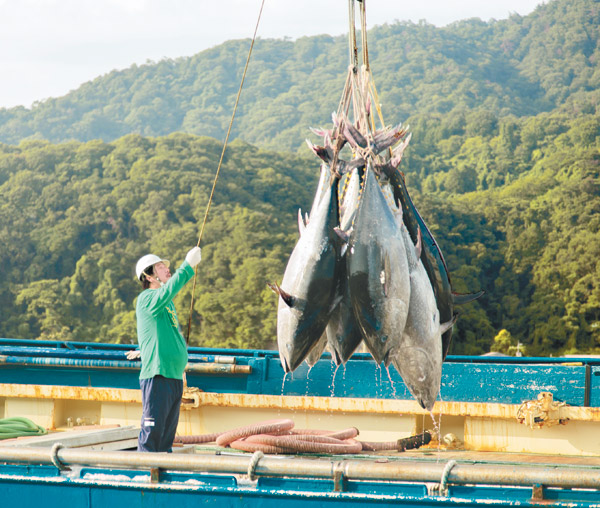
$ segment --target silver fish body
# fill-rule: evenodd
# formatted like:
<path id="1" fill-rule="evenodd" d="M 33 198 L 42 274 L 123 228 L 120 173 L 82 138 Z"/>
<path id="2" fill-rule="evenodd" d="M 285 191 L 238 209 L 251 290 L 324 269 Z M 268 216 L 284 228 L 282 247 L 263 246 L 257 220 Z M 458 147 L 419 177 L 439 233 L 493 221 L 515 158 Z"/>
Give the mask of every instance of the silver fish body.
<path id="1" fill-rule="evenodd" d="M 347 276 L 347 264 L 345 260 L 345 254 L 347 249 L 343 248 L 344 257 L 340 267 L 340 276 L 338 280 L 337 297 L 339 303 L 333 311 L 326 329 L 327 339 L 334 361 L 338 365 L 342 362 L 344 365 L 358 347 L 362 341 L 362 334 L 353 312 Z M 349 176 L 345 185 L 340 204 L 340 230 L 345 231 L 350 230 L 356 212 L 360 188 L 360 180 L 359 169 L 354 169 Z"/>
<path id="2" fill-rule="evenodd" d="M 410 298 L 410 285 L 408 264 L 405 246 L 401 231 L 384 197 L 370 165 L 365 172 L 363 187 L 349 240 L 349 247 L 346 253 L 349 287 L 353 310 L 366 344 L 377 364 L 383 362 L 387 367 L 398 352 L 407 317 Z"/>
<path id="3" fill-rule="evenodd" d="M 432 410 L 440 389 L 442 366 L 442 328 L 440 324 L 440 315 L 432 285 L 423 264 L 407 230 L 402 225 L 402 231 L 406 249 L 409 268 L 411 290 L 408 314 L 398 354 L 393 358 L 393 363 L 411 393 L 424 409 Z"/>
<path id="4" fill-rule="evenodd" d="M 339 239 L 334 230 L 339 221 L 337 201 L 337 182 L 335 180 L 317 203 L 316 208 L 293 250 L 286 267 L 281 285 L 273 288 L 279 295 L 277 325 L 277 337 L 281 363 L 286 373 L 295 370 L 306 357 L 324 332 L 331 313 L 336 304 L 335 293 L 339 268 Z"/>

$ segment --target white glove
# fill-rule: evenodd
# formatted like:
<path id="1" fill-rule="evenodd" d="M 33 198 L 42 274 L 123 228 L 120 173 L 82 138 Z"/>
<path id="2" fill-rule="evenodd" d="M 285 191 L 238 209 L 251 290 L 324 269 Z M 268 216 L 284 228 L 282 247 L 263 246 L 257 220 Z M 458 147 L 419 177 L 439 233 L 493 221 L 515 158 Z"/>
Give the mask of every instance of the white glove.
<path id="1" fill-rule="evenodd" d="M 130 350 L 132 351 L 128 351 L 125 353 L 128 360 L 135 360 L 140 359 L 141 355 L 141 351 L 139 350 Z"/>
<path id="2" fill-rule="evenodd" d="M 195 267 L 201 260 L 201 248 L 197 246 L 191 249 L 187 254 L 185 260 L 189 263 L 191 267 Z"/>

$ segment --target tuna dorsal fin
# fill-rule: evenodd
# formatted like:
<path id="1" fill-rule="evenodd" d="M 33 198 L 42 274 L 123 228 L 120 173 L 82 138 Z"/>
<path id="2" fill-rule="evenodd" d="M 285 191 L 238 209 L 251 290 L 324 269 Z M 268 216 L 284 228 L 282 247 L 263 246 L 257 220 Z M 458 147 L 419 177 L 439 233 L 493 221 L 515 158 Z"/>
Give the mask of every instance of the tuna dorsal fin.
<path id="1" fill-rule="evenodd" d="M 481 297 L 486 292 L 483 290 L 478 291 L 480 292 L 475 293 L 461 294 L 452 292 L 452 296 L 454 305 L 462 305 L 468 303 L 477 299 Z"/>
<path id="2" fill-rule="evenodd" d="M 298 212 L 298 224 L 300 237 L 303 234 L 306 227 L 307 223 L 305 223 L 303 217 L 301 209 L 299 207 Z"/>
<path id="3" fill-rule="evenodd" d="M 453 327 L 453 326 L 456 322 L 459 314 L 455 314 L 452 320 L 449 321 L 445 323 L 440 324 L 440 333 L 443 334 L 448 330 Z"/>
<path id="4" fill-rule="evenodd" d="M 290 308 L 294 306 L 295 302 L 295 298 L 291 295 L 283 290 L 277 283 L 267 283 L 268 287 L 281 297 L 284 302 Z"/>

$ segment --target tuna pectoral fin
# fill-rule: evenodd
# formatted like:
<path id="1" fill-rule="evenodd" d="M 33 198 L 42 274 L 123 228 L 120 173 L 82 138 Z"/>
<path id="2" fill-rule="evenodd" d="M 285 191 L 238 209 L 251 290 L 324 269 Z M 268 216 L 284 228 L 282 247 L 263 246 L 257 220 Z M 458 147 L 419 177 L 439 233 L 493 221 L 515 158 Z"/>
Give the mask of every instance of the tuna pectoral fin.
<path id="1" fill-rule="evenodd" d="M 386 297 L 388 296 L 389 286 L 391 278 L 391 264 L 389 258 L 389 254 L 385 253 L 381 261 L 380 282 L 383 287 L 383 292 Z"/>
<path id="2" fill-rule="evenodd" d="M 415 247 L 417 259 L 420 259 L 422 251 L 422 238 L 421 229 L 419 226 L 418 229 L 417 242 Z"/>
<path id="3" fill-rule="evenodd" d="M 481 297 L 486 292 L 483 290 L 476 293 L 463 294 L 453 293 L 452 292 L 452 296 L 454 305 L 462 305 L 468 303 L 477 299 Z"/>
<path id="4" fill-rule="evenodd" d="M 287 293 L 276 283 L 267 283 L 268 287 L 281 297 L 288 307 L 293 307 L 296 299 L 291 295 Z"/>
<path id="5" fill-rule="evenodd" d="M 440 324 L 440 334 L 443 334 L 448 330 L 456 323 L 459 314 L 455 314 L 452 320 L 449 321 L 445 323 Z"/>
<path id="6" fill-rule="evenodd" d="M 349 239 L 351 235 L 352 231 L 352 226 L 349 230 L 345 231 L 342 230 L 341 227 L 335 227 L 333 228 L 341 244 L 340 253 L 340 257 L 344 257 L 347 251 L 349 243 Z"/>
<path id="7" fill-rule="evenodd" d="M 334 230 L 337 235 L 343 242 L 347 244 L 349 240 L 349 238 L 352 232 L 352 228 L 351 227 L 348 231 L 344 231 L 339 227 L 334 227 Z"/>

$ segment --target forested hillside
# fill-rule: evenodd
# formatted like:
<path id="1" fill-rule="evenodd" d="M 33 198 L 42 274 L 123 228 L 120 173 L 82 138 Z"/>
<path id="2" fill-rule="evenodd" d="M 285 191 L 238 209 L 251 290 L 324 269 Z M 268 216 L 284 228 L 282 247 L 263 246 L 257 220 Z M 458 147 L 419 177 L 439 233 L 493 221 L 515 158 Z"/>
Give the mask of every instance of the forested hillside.
<path id="1" fill-rule="evenodd" d="M 488 23 L 473 19 L 440 28 L 428 24 L 399 23 L 375 27 L 368 32 L 370 61 L 387 122 L 409 122 L 412 126 L 421 115 L 441 114 L 461 115 L 483 111 L 495 117 L 533 115 L 559 108 L 575 113 L 595 111 L 598 100 L 600 51 L 599 47 L 600 9 L 597 0 L 557 0 L 540 6 L 531 15 Z M 249 40 L 228 42 L 190 57 L 163 61 L 112 72 L 87 83 L 64 97 L 44 101 L 31 108 L 0 109 L 0 142 L 15 143 L 31 135 L 52 141 L 101 139 L 111 141 L 129 133 L 156 137 L 178 131 L 224 139 L 248 50 Z M 250 143 L 276 150 L 297 150 L 302 144 L 309 126 L 328 124 L 331 112 L 336 110 L 348 63 L 347 37 L 316 36 L 293 41 L 277 40 L 258 40 L 254 50 L 233 135 Z"/>
<path id="2" fill-rule="evenodd" d="M 0 334 L 12 337 L 134 342 L 135 338 L 134 298 L 139 290 L 132 271 L 137 258 L 149 250 L 169 257 L 178 264 L 196 240 L 222 145 L 212 139 L 174 133 L 157 139 L 130 135 L 108 144 L 98 141 L 52 144 L 40 141 L 24 141 L 19 146 L 0 145 L 0 255 L 4 271 L 0 283 Z M 503 167 L 506 152 L 501 125 L 486 137 L 465 135 L 457 142 L 460 149 L 440 158 L 440 163 L 455 167 L 448 173 L 439 172 L 426 179 L 423 191 L 411 185 L 413 196 L 444 250 L 457 292 L 486 289 L 483 299 L 462 307 L 451 352 L 480 354 L 489 350 L 496 333 L 505 328 L 533 354 L 600 350 L 600 235 L 599 120 L 594 115 L 573 120 L 548 114 L 542 122 L 525 121 L 513 123 L 514 151 L 533 168 L 503 187 L 462 193 L 432 192 L 429 187 L 453 189 L 472 177 L 472 188 L 480 187 L 476 170 L 467 164 L 476 159 L 485 167 Z M 229 149 L 203 241 L 204 252 L 195 304 L 193 345 L 270 348 L 275 340 L 276 298 L 265 283 L 279 280 L 297 236 L 296 208 L 309 208 L 319 171 L 316 160 L 264 151 L 237 141 Z M 176 302 L 187 323 L 191 287 L 186 286 Z"/>
<path id="3" fill-rule="evenodd" d="M 387 122 L 407 121 L 413 136 L 402 163 L 411 194 L 443 250 L 457 292 L 486 290 L 483 298 L 461 308 L 450 353 L 482 354 L 501 343 L 522 343 L 528 355 L 600 352 L 600 51 L 598 47 L 600 3 L 590 0 L 559 1 L 542 4 L 532 15 L 487 23 L 470 19 L 441 29 L 427 24 L 400 23 L 373 28 L 369 33 L 370 60 Z M 135 342 L 134 300 L 139 288 L 132 269 L 138 257 L 150 251 L 170 258 L 177 266 L 197 239 L 248 48 L 248 41 L 232 41 L 194 56 L 115 71 L 86 84 L 64 97 L 48 100 L 31 108 L 0 109 L 0 113 L 0 197 L 0 306 L 0 336 L 92 341 Z M 274 346 L 277 300 L 265 283 L 280 280 L 297 236 L 297 208 L 309 208 L 318 177 L 318 162 L 302 144 L 310 126 L 329 126 L 341 92 L 347 61 L 347 39 L 319 36 L 294 41 L 260 40 L 255 49 L 232 137 L 238 139 L 229 145 L 203 240 L 191 339 L 193 345 L 264 348 Z M 186 286 L 176 301 L 182 323 L 187 322 L 191 285 Z"/>

